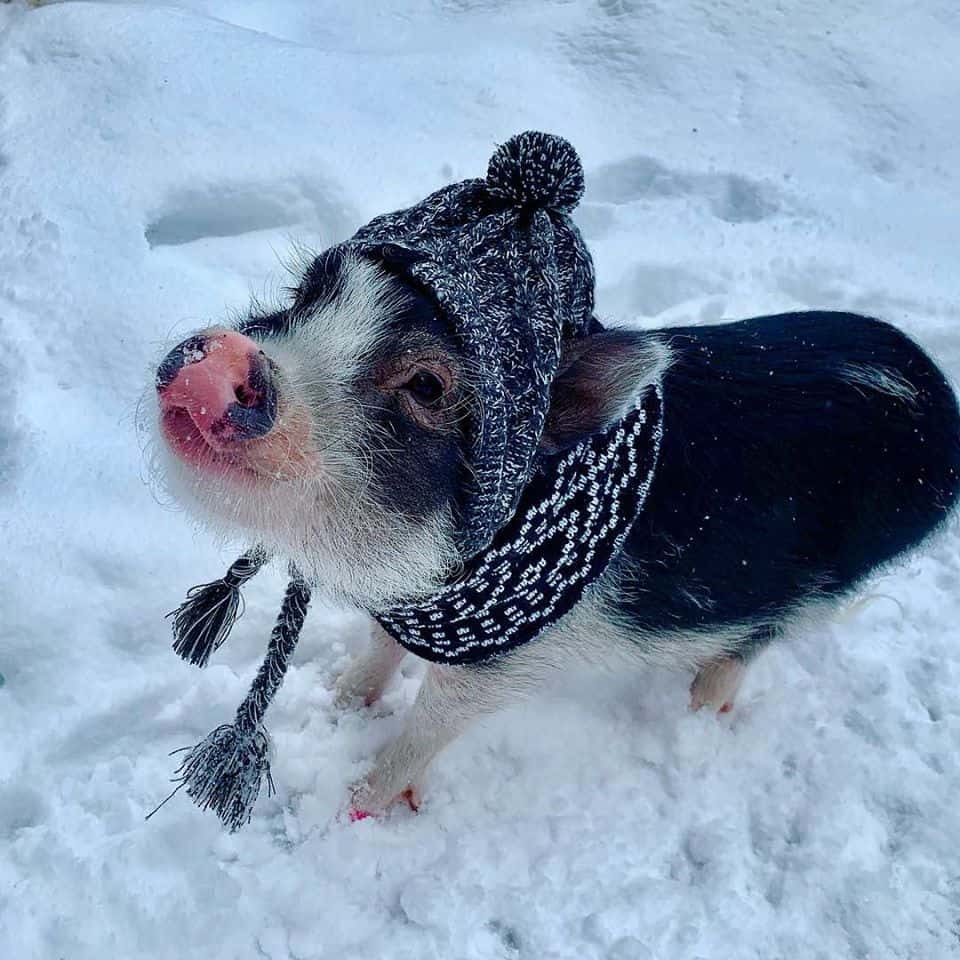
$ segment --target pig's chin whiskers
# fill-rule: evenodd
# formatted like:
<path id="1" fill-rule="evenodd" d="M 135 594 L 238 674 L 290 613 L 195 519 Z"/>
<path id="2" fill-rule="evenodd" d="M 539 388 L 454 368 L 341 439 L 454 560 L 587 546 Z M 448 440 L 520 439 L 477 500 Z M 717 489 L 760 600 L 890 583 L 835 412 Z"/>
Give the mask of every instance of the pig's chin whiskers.
<path id="1" fill-rule="evenodd" d="M 144 390 L 139 396 L 134 409 L 134 424 L 135 432 L 142 452 L 145 449 L 154 434 L 152 427 L 152 417 L 149 417 L 147 410 L 147 401 L 148 391 Z"/>
<path id="2" fill-rule="evenodd" d="M 171 507 L 177 504 L 178 496 L 171 478 L 172 474 L 178 474 L 181 468 L 166 447 L 166 443 L 160 434 L 159 421 L 154 405 L 153 391 L 152 386 L 142 393 L 137 402 L 134 414 L 134 426 L 140 453 L 140 476 L 154 501 L 162 507 Z"/>
<path id="3" fill-rule="evenodd" d="M 161 506 L 168 507 L 175 505 L 176 499 L 170 488 L 169 478 L 169 472 L 164 463 L 166 456 L 161 445 L 162 441 L 156 438 L 149 437 L 144 440 L 141 450 L 141 460 L 140 471 L 141 477 L 154 501 Z"/>

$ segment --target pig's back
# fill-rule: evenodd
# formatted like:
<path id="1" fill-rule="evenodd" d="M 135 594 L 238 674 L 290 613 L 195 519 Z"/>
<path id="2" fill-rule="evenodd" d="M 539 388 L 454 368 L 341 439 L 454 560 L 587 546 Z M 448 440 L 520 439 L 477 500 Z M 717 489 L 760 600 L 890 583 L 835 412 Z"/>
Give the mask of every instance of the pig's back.
<path id="1" fill-rule="evenodd" d="M 641 563 L 633 588 L 623 594 L 624 610 L 645 629 L 662 630 L 777 619 L 815 592 L 834 596 L 850 588 L 879 565 L 914 546 L 945 520 L 960 490 L 960 419 L 954 392 L 928 356 L 904 334 L 882 322 L 846 313 L 807 312 L 759 318 L 715 326 L 675 328 L 650 334 L 670 343 L 675 359 L 664 379 L 664 429 L 658 469 L 644 508 L 627 541 L 624 557 Z"/>

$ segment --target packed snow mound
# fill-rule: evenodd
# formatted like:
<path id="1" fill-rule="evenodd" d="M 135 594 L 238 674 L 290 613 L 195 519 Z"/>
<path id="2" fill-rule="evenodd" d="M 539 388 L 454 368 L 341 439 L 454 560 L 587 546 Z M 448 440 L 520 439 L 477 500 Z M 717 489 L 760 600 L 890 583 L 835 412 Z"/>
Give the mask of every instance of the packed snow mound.
<path id="1" fill-rule="evenodd" d="M 291 239 L 321 249 L 376 214 L 413 202 L 446 181 L 482 174 L 495 144 L 526 128 L 563 134 L 583 157 L 588 190 L 576 216 L 596 257 L 600 316 L 647 327 L 817 306 L 882 315 L 916 337 L 955 378 L 960 374 L 960 273 L 955 266 L 960 218 L 960 20 L 953 2 L 825 2 L 749 5 L 688 0 L 416 0 L 318 4 L 309 0 L 185 0 L 181 2 L 0 4 L 0 480 L 6 560 L 0 628 L 0 943 L 14 960 L 129 958 L 659 958 L 947 958 L 960 952 L 960 536 L 955 522 L 937 541 L 873 584 L 847 617 L 776 646 L 755 665 L 732 718 L 687 713 L 686 675 L 572 676 L 569 686 L 476 727 L 434 763 L 421 812 L 350 824 L 336 816 L 379 745 L 397 732 L 420 673 L 411 660 L 375 710 L 337 714 L 330 683 L 367 637 L 362 615 L 316 608 L 270 718 L 277 795 L 259 800 L 252 824 L 234 836 L 180 795 L 147 823 L 142 817 L 163 797 L 176 760 L 166 755 L 229 719 L 259 662 L 282 587 L 279 571 L 249 586 L 245 619 L 204 672 L 177 660 L 164 618 L 191 584 L 219 576 L 235 547 L 214 545 L 171 505 L 154 500 L 135 424 L 158 358 L 182 335 L 282 289 Z"/>

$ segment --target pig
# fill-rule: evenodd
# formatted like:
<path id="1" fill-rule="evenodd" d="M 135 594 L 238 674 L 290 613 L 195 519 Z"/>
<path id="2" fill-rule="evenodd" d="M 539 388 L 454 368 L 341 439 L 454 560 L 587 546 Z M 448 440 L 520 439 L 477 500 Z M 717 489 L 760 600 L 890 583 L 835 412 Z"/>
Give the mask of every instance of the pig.
<path id="1" fill-rule="evenodd" d="M 534 693 L 554 675 L 583 663 L 653 665 L 692 670 L 691 707 L 730 711 L 749 662 L 790 627 L 848 598 L 869 576 L 926 543 L 948 520 L 960 494 L 960 412 L 949 382 L 926 353 L 904 333 L 879 319 L 841 312 L 812 311 L 652 330 L 605 327 L 593 316 L 577 336 L 560 338 L 541 429 L 536 432 L 530 475 L 622 422 L 639 398 L 654 390 L 663 404 L 655 460 L 641 506 L 598 577 L 571 608 L 527 642 L 472 662 L 430 662 L 402 734 L 379 753 L 368 776 L 352 789 L 353 816 L 377 814 L 399 799 L 417 807 L 423 775 L 433 757 L 475 719 Z M 464 535 L 465 500 L 475 476 L 471 458 L 483 414 L 479 361 L 434 290 L 410 272 L 410 250 L 388 244 L 368 250 L 336 246 L 306 264 L 287 302 L 272 310 L 255 308 L 235 324 L 201 329 L 171 350 L 156 371 L 158 473 L 171 494 L 217 533 L 242 537 L 291 560 L 326 600 L 372 613 L 370 649 L 337 680 L 335 702 L 340 709 L 377 701 L 406 653 L 379 612 L 412 599 L 429 598 L 462 575 L 477 549 Z"/>

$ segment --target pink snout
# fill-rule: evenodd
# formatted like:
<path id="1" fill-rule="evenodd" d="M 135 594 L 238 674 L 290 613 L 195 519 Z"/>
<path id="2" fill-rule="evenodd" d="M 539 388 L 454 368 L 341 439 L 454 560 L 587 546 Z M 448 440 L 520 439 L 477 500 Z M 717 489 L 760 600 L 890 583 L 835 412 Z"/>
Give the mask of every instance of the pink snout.
<path id="1" fill-rule="evenodd" d="M 273 427 L 277 417 L 278 397 L 270 362 L 254 341 L 235 331 L 215 331 L 190 338 L 175 347 L 158 367 L 156 385 L 164 432 L 169 443 L 179 455 L 195 463 L 205 452 L 229 450 L 244 441 L 266 436 Z"/>

